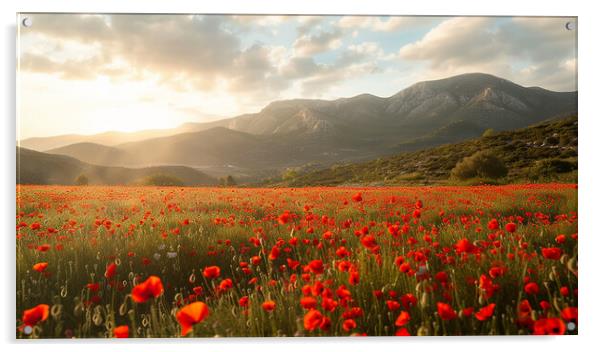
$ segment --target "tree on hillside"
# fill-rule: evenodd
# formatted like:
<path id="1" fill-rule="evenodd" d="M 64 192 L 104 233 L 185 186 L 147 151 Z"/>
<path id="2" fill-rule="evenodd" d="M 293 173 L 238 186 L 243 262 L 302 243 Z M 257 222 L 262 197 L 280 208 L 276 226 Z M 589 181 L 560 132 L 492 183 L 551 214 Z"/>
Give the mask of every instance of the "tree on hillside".
<path id="1" fill-rule="evenodd" d="M 577 169 L 577 163 L 573 161 L 559 159 L 557 158 L 550 158 L 548 159 L 537 160 L 534 164 L 529 170 L 529 177 L 532 181 L 536 181 L 543 178 L 553 179 L 557 179 L 559 174 L 567 173 Z"/>
<path id="2" fill-rule="evenodd" d="M 84 186 L 89 184 L 89 180 L 87 176 L 84 174 L 80 174 L 75 180 L 75 184 L 80 186 Z"/>
<path id="3" fill-rule="evenodd" d="M 451 176 L 453 179 L 464 180 L 475 178 L 484 178 L 495 179 L 503 177 L 508 174 L 508 170 L 503 161 L 490 151 L 481 151 L 465 158 L 458 162 L 451 172 Z"/>
<path id="4" fill-rule="evenodd" d="M 144 179 L 143 183 L 144 185 L 161 186 L 182 186 L 184 185 L 183 181 L 176 177 L 171 175 L 161 174 L 151 175 Z"/>
<path id="5" fill-rule="evenodd" d="M 236 184 L 236 182 L 233 176 L 231 175 L 229 175 L 223 178 L 220 178 L 220 185 L 228 187 L 237 185 Z"/>
<path id="6" fill-rule="evenodd" d="M 285 181 L 293 179 L 298 176 L 298 172 L 294 169 L 290 168 L 286 170 L 285 171 L 282 175 L 282 179 Z"/>

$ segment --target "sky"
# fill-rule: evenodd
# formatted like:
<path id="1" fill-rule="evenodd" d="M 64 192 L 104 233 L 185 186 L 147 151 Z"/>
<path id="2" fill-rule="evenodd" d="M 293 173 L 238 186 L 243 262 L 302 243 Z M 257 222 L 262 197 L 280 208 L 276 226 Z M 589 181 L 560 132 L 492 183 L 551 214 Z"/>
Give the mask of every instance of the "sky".
<path id="1" fill-rule="evenodd" d="M 484 17 L 320 16 L 177 15 L 22 14 L 20 18 L 29 17 L 30 27 L 18 26 L 18 72 L 17 77 L 18 139 L 67 134 L 92 134 L 107 131 L 133 131 L 158 128 L 172 128 L 187 122 L 203 122 L 259 111 L 272 101 L 297 98 L 333 99 L 366 93 L 387 97 L 419 81 L 438 79 L 469 72 L 485 72 L 528 86 L 537 86 L 556 91 L 573 91 L 577 89 L 577 29 L 567 30 L 567 22 L 577 23 L 573 18 Z"/>

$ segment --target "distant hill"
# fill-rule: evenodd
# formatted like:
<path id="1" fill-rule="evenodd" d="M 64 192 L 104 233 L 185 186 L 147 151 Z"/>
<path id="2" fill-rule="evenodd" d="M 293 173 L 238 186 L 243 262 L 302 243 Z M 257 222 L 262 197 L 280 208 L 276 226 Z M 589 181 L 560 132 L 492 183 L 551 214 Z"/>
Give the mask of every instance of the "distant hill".
<path id="1" fill-rule="evenodd" d="M 29 138 L 19 141 L 19 146 L 25 148 L 38 151 L 46 151 L 74 144 L 80 144 L 84 145 L 88 143 L 109 146 L 148 139 L 195 131 L 199 129 L 199 125 L 192 123 L 186 123 L 178 127 L 171 129 L 160 129 L 146 130 L 134 132 L 127 132 L 111 131 L 98 134 L 86 135 L 73 134 L 47 137 L 37 137 Z"/>
<path id="2" fill-rule="evenodd" d="M 299 170 L 299 175 L 284 182 L 280 180 L 268 180 L 266 184 L 286 187 L 349 185 L 380 185 L 421 184 L 446 181 L 457 162 L 481 150 L 491 150 L 504 161 L 510 171 L 506 181 L 511 182 L 536 177 L 559 177 L 561 174 L 544 175 L 532 174 L 533 167 L 539 162 L 548 160 L 561 161 L 567 171 L 577 170 L 577 116 L 559 120 L 547 121 L 527 128 L 497 133 L 490 136 L 413 152 L 405 152 L 394 156 L 376 159 L 368 162 L 340 164 L 324 169 L 306 172 Z"/>
<path id="3" fill-rule="evenodd" d="M 117 148 L 94 143 L 83 142 L 81 143 L 77 143 L 49 150 L 45 153 L 70 156 L 84 162 L 97 165 L 122 165 L 121 161 L 128 158 L 127 152 Z"/>
<path id="4" fill-rule="evenodd" d="M 489 128 L 501 131 L 522 128 L 561 115 L 577 113 L 577 92 L 554 92 L 535 87 L 527 88 L 495 76 L 479 73 L 471 73 L 438 80 L 417 83 L 387 98 L 367 94 L 333 100 L 294 99 L 273 102 L 257 113 L 206 123 L 187 123 L 177 130 L 146 132 L 146 138 L 119 144 L 114 137 L 109 144 L 87 140 L 117 149 L 109 149 L 82 143 L 74 144 L 49 152 L 72 156 L 96 164 L 133 167 L 180 164 L 202 169 L 207 172 L 223 168 L 241 169 L 250 174 L 261 172 L 267 169 L 279 170 L 311 163 L 325 166 L 344 161 L 364 161 L 404 151 L 416 150 L 477 137 Z M 50 143 L 52 139 L 46 139 L 44 143 Z"/>
<path id="5" fill-rule="evenodd" d="M 169 175 L 181 180 L 184 185 L 192 186 L 211 185 L 218 184 L 217 180 L 203 173 L 191 168 L 183 166 L 163 166 L 133 169 L 121 167 L 111 167 L 92 165 L 67 156 L 49 154 L 17 147 L 17 172 L 16 176 L 18 184 L 46 184 L 69 185 L 74 184 L 77 177 L 83 174 L 89 179 L 90 184 L 103 184 L 110 185 L 138 183 L 148 176 L 161 175 Z"/>

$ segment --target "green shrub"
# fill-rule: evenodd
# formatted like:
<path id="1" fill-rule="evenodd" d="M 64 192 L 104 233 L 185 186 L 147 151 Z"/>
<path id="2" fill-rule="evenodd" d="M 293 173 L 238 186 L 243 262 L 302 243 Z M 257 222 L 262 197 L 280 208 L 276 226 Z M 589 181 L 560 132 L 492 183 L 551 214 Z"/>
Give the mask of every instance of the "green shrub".
<path id="1" fill-rule="evenodd" d="M 413 172 L 411 173 L 403 174 L 398 177 L 399 180 L 404 181 L 415 181 L 422 180 L 425 178 L 424 175 L 419 172 Z"/>
<path id="2" fill-rule="evenodd" d="M 286 181 L 291 180 L 295 178 L 299 175 L 297 171 L 295 169 L 291 168 L 289 168 L 284 171 L 282 175 L 282 180 Z"/>
<path id="3" fill-rule="evenodd" d="M 84 186 L 89 184 L 89 180 L 87 176 L 83 174 L 80 174 L 75 180 L 75 184 L 80 186 Z"/>
<path id="4" fill-rule="evenodd" d="M 558 145 L 560 142 L 559 138 L 555 136 L 550 136 L 544 139 L 544 144 L 549 145 Z"/>
<path id="5" fill-rule="evenodd" d="M 531 168 L 529 174 L 529 178 L 533 180 L 537 180 L 543 178 L 557 178 L 558 174 L 567 173 L 577 169 L 577 163 L 572 161 L 555 158 L 537 160 Z"/>
<path id="6" fill-rule="evenodd" d="M 220 179 L 220 184 L 223 186 L 229 187 L 237 185 L 236 184 L 236 182 L 233 176 L 229 175 L 228 176 L 221 178 Z"/>
<path id="7" fill-rule="evenodd" d="M 463 159 L 457 163 L 451 172 L 451 178 L 459 180 L 466 180 L 474 178 L 491 179 L 497 179 L 505 176 L 508 174 L 508 170 L 503 161 L 491 152 L 489 151 L 481 151 Z"/>
<path id="8" fill-rule="evenodd" d="M 144 179 L 143 183 L 144 185 L 159 186 L 182 186 L 184 185 L 183 181 L 176 177 L 171 175 L 161 174 L 151 175 Z"/>

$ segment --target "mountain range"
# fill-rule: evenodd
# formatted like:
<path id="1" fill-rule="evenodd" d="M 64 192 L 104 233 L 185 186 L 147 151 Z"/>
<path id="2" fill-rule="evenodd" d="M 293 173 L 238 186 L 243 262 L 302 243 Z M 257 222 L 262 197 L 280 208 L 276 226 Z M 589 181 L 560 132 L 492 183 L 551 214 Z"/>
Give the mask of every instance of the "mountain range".
<path id="1" fill-rule="evenodd" d="M 141 168 L 109 167 L 89 164 L 68 156 L 50 154 L 17 147 L 16 170 L 16 176 L 17 184 L 45 184 L 72 185 L 80 175 L 85 175 L 90 184 L 118 185 L 131 184 L 143 184 L 146 178 L 158 175 L 168 175 L 177 179 L 184 185 L 193 186 L 214 185 L 218 183 L 216 179 L 190 167 L 180 166 L 162 166 Z"/>
<path id="2" fill-rule="evenodd" d="M 163 165 L 182 165 L 197 169 L 214 176 L 229 174 L 249 179 L 288 168 L 311 164 L 326 166 L 343 161 L 364 161 L 405 151 L 417 150 L 480 136 L 487 129 L 502 131 L 521 128 L 552 118 L 577 113 L 577 92 L 555 92 L 536 87 L 524 87 L 499 77 L 481 73 L 470 73 L 438 80 L 419 82 L 389 97 L 379 97 L 367 94 L 333 100 L 299 99 L 272 102 L 258 112 L 206 123 L 188 123 L 172 130 L 155 130 L 132 133 L 112 132 L 88 136 L 71 135 L 25 139 L 19 142 L 20 147 L 73 157 L 87 164 L 136 168 Z"/>
<path id="3" fill-rule="evenodd" d="M 365 186 L 404 185 L 463 184 L 456 180 L 450 180 L 451 171 L 462 159 L 484 150 L 493 153 L 505 164 L 509 171 L 503 182 L 527 183 L 532 182 L 568 182 L 577 183 L 578 143 L 578 116 L 570 116 L 565 118 L 549 120 L 516 130 L 493 133 L 489 133 L 484 136 L 463 141 L 415 151 L 398 153 L 392 156 L 374 159 L 366 162 L 350 163 L 338 163 L 327 168 L 298 170 L 287 178 L 277 177 L 265 180 L 261 186 L 296 187 L 316 186 L 359 185 Z M 495 180 L 469 180 L 468 183 L 485 181 L 490 182 Z"/>

